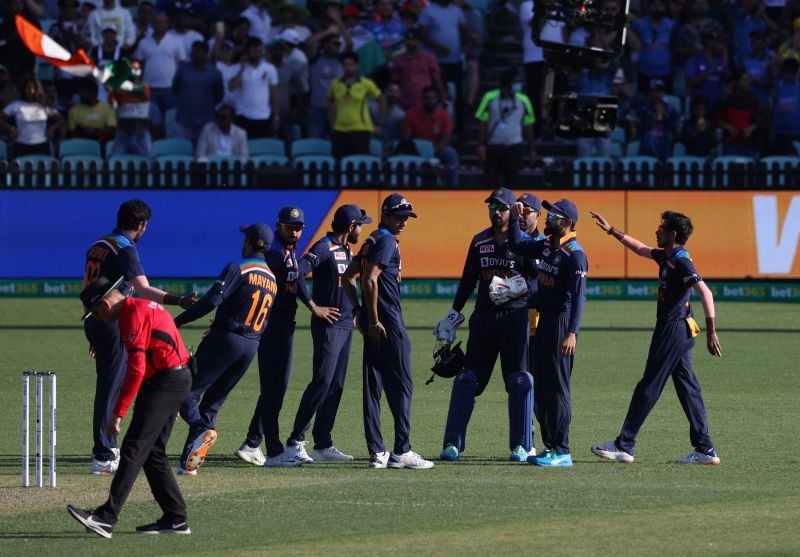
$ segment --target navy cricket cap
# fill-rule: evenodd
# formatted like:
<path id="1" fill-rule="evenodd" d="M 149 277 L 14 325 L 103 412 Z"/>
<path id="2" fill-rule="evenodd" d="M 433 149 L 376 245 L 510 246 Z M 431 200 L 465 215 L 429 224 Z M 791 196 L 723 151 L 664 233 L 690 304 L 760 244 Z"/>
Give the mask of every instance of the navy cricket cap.
<path id="1" fill-rule="evenodd" d="M 335 228 L 342 229 L 352 224 L 368 224 L 372 222 L 372 219 L 367 215 L 365 210 L 361 209 L 356 204 L 348 204 L 338 207 L 333 218 L 333 224 Z"/>
<path id="2" fill-rule="evenodd" d="M 264 244 L 264 249 L 268 249 L 274 241 L 274 234 L 270 227 L 261 221 L 260 221 L 248 226 L 242 226 L 238 229 L 248 238 L 252 240 L 262 240 Z"/>
<path id="3" fill-rule="evenodd" d="M 393 193 L 384 199 L 382 206 L 382 212 L 388 214 L 396 216 L 405 216 L 417 218 L 416 212 L 414 214 L 412 204 L 405 199 L 401 194 Z"/>
<path id="4" fill-rule="evenodd" d="M 123 276 L 120 276 L 117 280 L 112 283 L 108 278 L 101 276 L 95 281 L 84 288 L 79 295 L 83 305 L 87 308 L 87 312 L 83 315 L 82 320 L 88 318 L 99 303 L 103 299 L 111 292 L 119 287 L 123 280 Z"/>
<path id="5" fill-rule="evenodd" d="M 293 206 L 288 206 L 281 209 L 278 214 L 278 224 L 304 224 L 304 216 L 303 212 L 300 208 Z"/>
<path id="6" fill-rule="evenodd" d="M 524 193 L 516 200 L 519 202 L 535 211 L 539 212 L 542 208 L 542 204 L 537 196 L 530 193 Z"/>
<path id="7" fill-rule="evenodd" d="M 510 206 L 516 202 L 516 197 L 512 191 L 504 187 L 500 187 L 493 191 L 491 195 L 485 199 L 485 203 L 497 202 L 498 203 Z"/>
<path id="8" fill-rule="evenodd" d="M 561 199 L 552 203 L 545 201 L 541 204 L 548 212 L 556 214 L 561 217 L 564 217 L 571 220 L 573 223 L 577 223 L 579 214 L 576 205 L 571 201 L 567 199 Z"/>

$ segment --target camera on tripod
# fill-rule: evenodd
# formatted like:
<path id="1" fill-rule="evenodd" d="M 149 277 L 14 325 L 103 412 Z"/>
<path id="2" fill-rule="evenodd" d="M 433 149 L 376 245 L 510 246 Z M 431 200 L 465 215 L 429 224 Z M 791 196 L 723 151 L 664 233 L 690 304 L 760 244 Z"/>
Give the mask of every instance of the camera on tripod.
<path id="1" fill-rule="evenodd" d="M 532 23 L 532 37 L 534 42 L 543 49 L 544 58 L 548 68 L 544 87 L 542 115 L 551 122 L 557 135 L 565 137 L 608 137 L 616 125 L 618 105 L 616 97 L 608 96 L 582 95 L 572 92 L 564 94 L 553 94 L 557 74 L 567 74 L 586 69 L 594 70 L 603 68 L 622 54 L 626 38 L 626 27 L 629 9 L 629 0 L 620 0 L 620 7 L 624 2 L 624 8 L 617 13 L 603 11 L 603 0 L 534 0 L 534 11 Z M 588 40 L 586 45 L 569 43 L 563 37 L 563 28 L 582 33 L 584 38 L 600 37 L 601 41 Z"/>

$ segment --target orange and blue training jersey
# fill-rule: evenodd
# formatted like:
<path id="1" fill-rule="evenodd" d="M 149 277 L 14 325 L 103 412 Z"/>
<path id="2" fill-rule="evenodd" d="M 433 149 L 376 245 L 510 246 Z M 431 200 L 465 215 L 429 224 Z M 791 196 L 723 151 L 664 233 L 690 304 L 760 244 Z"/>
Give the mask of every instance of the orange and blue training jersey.
<path id="1" fill-rule="evenodd" d="M 678 245 L 669 254 L 662 249 L 655 249 L 651 250 L 651 256 L 659 265 L 659 289 L 657 307 L 657 321 L 671 321 L 682 320 L 693 316 L 689 300 L 693 286 L 703 280 L 697 271 L 685 247 Z"/>
<path id="2" fill-rule="evenodd" d="M 120 290 L 126 295 L 130 294 L 131 288 L 130 278 L 146 274 L 142 268 L 135 243 L 118 229 L 114 229 L 112 233 L 102 237 L 95 241 L 89 249 L 86 256 L 84 275 L 84 287 L 101 277 L 106 277 L 112 284 L 122 275 L 123 281 Z"/>

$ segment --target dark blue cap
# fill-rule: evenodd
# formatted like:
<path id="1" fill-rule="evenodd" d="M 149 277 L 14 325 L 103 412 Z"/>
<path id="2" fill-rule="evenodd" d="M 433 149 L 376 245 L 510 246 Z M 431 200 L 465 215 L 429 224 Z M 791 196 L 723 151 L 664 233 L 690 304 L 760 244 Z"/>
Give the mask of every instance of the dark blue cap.
<path id="1" fill-rule="evenodd" d="M 494 190 L 490 196 L 486 198 L 485 202 L 488 203 L 495 202 L 506 205 L 513 205 L 516 201 L 516 197 L 512 191 L 504 187 L 500 187 Z"/>
<path id="2" fill-rule="evenodd" d="M 339 207 L 336 211 L 333 218 L 333 224 L 336 229 L 341 229 L 353 224 L 368 224 L 372 222 L 372 219 L 367 215 L 365 210 L 361 209 L 356 204 L 347 204 Z"/>
<path id="3" fill-rule="evenodd" d="M 567 199 L 561 199 L 552 203 L 545 201 L 542 204 L 544 208 L 548 210 L 548 212 L 557 214 L 558 216 L 570 219 L 573 223 L 577 223 L 579 214 L 576 205 L 571 201 Z"/>
<path id="4" fill-rule="evenodd" d="M 304 216 L 303 212 L 300 208 L 293 206 L 287 206 L 279 210 L 278 217 L 278 224 L 304 224 Z"/>
<path id="5" fill-rule="evenodd" d="M 119 288 L 123 280 L 123 276 L 120 276 L 116 281 L 112 282 L 106 277 L 101 276 L 92 283 L 86 286 L 80 293 L 80 298 L 87 311 L 82 318 L 82 321 L 89 317 L 101 300 L 107 296 L 114 290 Z"/>
<path id="6" fill-rule="evenodd" d="M 274 238 L 273 232 L 269 226 L 260 221 L 248 226 L 240 226 L 240 231 L 244 233 L 246 237 L 252 240 L 262 240 L 264 244 L 264 249 L 268 249 L 273 242 Z"/>
<path id="7" fill-rule="evenodd" d="M 530 193 L 523 193 L 517 200 L 517 201 L 530 208 L 538 212 L 542 210 L 542 205 L 538 197 Z"/>
<path id="8" fill-rule="evenodd" d="M 417 218 L 417 214 L 413 212 L 413 206 L 401 194 L 393 193 L 385 199 L 382 205 L 382 212 L 388 214 L 396 216 L 405 216 Z"/>

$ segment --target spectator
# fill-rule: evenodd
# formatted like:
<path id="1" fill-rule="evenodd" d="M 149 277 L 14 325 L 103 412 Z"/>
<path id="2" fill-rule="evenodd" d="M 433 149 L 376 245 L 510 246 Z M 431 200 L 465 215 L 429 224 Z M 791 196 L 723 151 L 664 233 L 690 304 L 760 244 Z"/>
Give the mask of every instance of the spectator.
<path id="1" fill-rule="evenodd" d="M 793 58 L 800 61 L 800 17 L 795 24 L 793 34 L 779 46 L 777 54 L 773 60 L 773 65 L 778 66 L 784 60 L 788 58 Z M 773 75 L 776 73 L 773 67 Z"/>
<path id="2" fill-rule="evenodd" d="M 309 90 L 309 76 L 308 59 L 300 47 L 301 37 L 294 28 L 286 28 L 281 33 L 278 39 L 277 49 L 280 53 L 280 60 L 277 66 L 279 79 L 278 86 L 280 94 L 281 118 L 280 135 L 288 144 L 293 138 L 293 126 L 304 127 L 306 120 L 306 112 Z"/>
<path id="3" fill-rule="evenodd" d="M 400 105 L 401 93 L 401 89 L 399 83 L 395 81 L 390 81 L 382 93 L 386 103 L 386 112 L 383 125 L 380 129 L 378 136 L 382 144 L 382 149 L 383 153 L 389 153 L 397 142 L 403 139 L 403 132 L 402 127 L 404 118 L 406 113 Z M 375 99 L 370 99 L 370 113 L 373 120 L 379 120 L 379 104 Z"/>
<path id="4" fill-rule="evenodd" d="M 216 106 L 224 97 L 224 88 L 220 71 L 208 61 L 208 45 L 200 39 L 191 46 L 190 62 L 180 64 L 173 81 L 173 89 L 177 103 L 177 109 L 175 125 L 175 136 L 196 141 L 205 124 L 213 120 Z"/>
<path id="5" fill-rule="evenodd" d="M 240 157 L 244 163 L 249 156 L 247 132 L 242 128 L 233 124 L 234 114 L 233 108 L 223 104 L 217 111 L 214 120 L 205 124 L 197 142 L 196 151 L 196 158 L 204 163 L 210 155 L 222 155 Z"/>
<path id="6" fill-rule="evenodd" d="M 698 96 L 691 99 L 690 114 L 682 124 L 679 139 L 684 144 L 686 155 L 690 156 L 707 157 L 713 156 L 717 151 L 719 144 L 720 130 L 710 117 L 708 100 L 702 96 Z"/>
<path id="7" fill-rule="evenodd" d="M 313 138 L 326 138 L 330 133 L 330 122 L 328 114 L 328 91 L 333 80 L 343 75 L 342 65 L 338 56 L 342 43 L 338 33 L 333 26 L 313 36 L 308 40 L 309 59 L 312 60 L 309 70 L 309 80 L 310 92 L 308 122 L 308 135 Z M 321 54 L 316 56 L 316 40 L 321 40 Z M 325 35 L 320 39 L 316 38 L 323 34 Z"/>
<path id="8" fill-rule="evenodd" d="M 300 40 L 300 44 L 305 43 L 311 35 L 310 29 L 305 25 L 300 22 L 306 20 L 308 15 L 303 8 L 294 4 L 285 3 L 280 6 L 277 13 L 278 21 L 279 25 L 272 27 L 271 34 L 271 39 L 277 38 L 286 30 L 290 29 L 297 34 Z"/>
<path id="9" fill-rule="evenodd" d="M 229 89 L 235 94 L 236 103 L 237 125 L 245 129 L 250 139 L 273 136 L 279 128 L 280 120 L 280 97 L 278 89 L 278 73 L 276 68 L 264 59 L 263 46 L 261 40 L 253 36 L 248 39 L 248 49 L 246 55 L 242 57 L 239 73 L 229 82 Z"/>
<path id="10" fill-rule="evenodd" d="M 107 25 L 114 25 L 116 29 L 118 41 L 125 50 L 131 49 L 135 43 L 137 34 L 130 12 L 126 9 L 118 5 L 117 0 L 103 0 L 101 7 L 93 11 L 89 18 L 89 27 L 91 35 L 91 42 L 95 45 L 100 45 L 103 40 L 102 31 Z"/>
<path id="11" fill-rule="evenodd" d="M 269 0 L 253 0 L 248 8 L 241 13 L 241 17 L 246 18 L 250 23 L 250 29 L 249 33 L 251 37 L 256 37 L 260 40 L 262 44 L 266 44 L 269 40 L 272 23 L 271 17 L 268 10 Z"/>
<path id="12" fill-rule="evenodd" d="M 204 36 L 194 29 L 190 28 L 191 15 L 190 11 L 186 9 L 180 9 L 173 12 L 174 29 L 170 30 L 168 33 L 173 35 L 180 40 L 186 53 L 190 53 L 194 43 L 200 41 L 205 41 Z"/>
<path id="13" fill-rule="evenodd" d="M 743 71 L 738 71 L 731 83 L 729 89 L 716 113 L 716 122 L 723 131 L 722 139 L 723 155 L 734 155 L 752 157 L 757 157 L 759 152 L 757 138 L 766 132 L 763 115 L 758 104 L 758 97 L 750 91 L 750 79 L 747 73 Z"/>
<path id="14" fill-rule="evenodd" d="M 24 80 L 34 77 L 34 70 L 36 61 L 34 55 L 22 42 L 17 31 L 15 20 L 15 16 L 19 14 L 37 24 L 37 20 L 21 0 L 8 0 L 4 5 L 0 19 L 0 64 L 6 67 L 12 79 L 20 86 Z"/>
<path id="15" fill-rule="evenodd" d="M 743 69 L 747 72 L 750 77 L 751 83 L 751 91 L 755 93 L 759 98 L 762 106 L 767 106 L 770 102 L 771 91 L 774 78 L 774 67 L 773 62 L 774 54 L 766 49 L 766 36 L 761 32 L 755 31 L 750 34 L 751 54 L 744 57 L 742 64 Z"/>
<path id="16" fill-rule="evenodd" d="M 613 66 L 582 69 L 577 81 L 577 92 L 581 95 L 611 96 L 611 88 L 616 72 Z M 604 157 L 611 156 L 611 137 L 579 137 L 576 141 L 578 157 L 584 157 L 594 155 Z"/>
<path id="17" fill-rule="evenodd" d="M 649 3 L 648 16 L 637 18 L 630 27 L 628 36 L 631 50 L 638 53 L 637 67 L 638 71 L 638 91 L 647 91 L 651 80 L 658 77 L 663 82 L 667 93 L 672 91 L 672 72 L 670 54 L 672 50 L 674 36 L 677 24 L 665 15 L 666 11 L 664 0 L 653 0 Z"/>
<path id="18" fill-rule="evenodd" d="M 674 61 L 680 64 L 692 56 L 700 54 L 705 49 L 704 37 L 715 35 L 724 36 L 724 28 L 721 22 L 710 15 L 710 9 L 709 0 L 693 0 L 691 4 L 691 16 L 688 22 L 681 26 L 677 32 L 674 43 Z"/>
<path id="19" fill-rule="evenodd" d="M 117 104 L 117 130 L 113 146 L 112 155 L 140 155 L 148 158 L 152 157 L 152 142 L 150 130 L 150 112 L 151 90 L 150 86 L 142 81 L 142 69 L 140 63 L 135 61 L 131 63 L 131 79 L 133 86 L 131 90 L 117 89 L 112 92 L 113 97 Z"/>
<path id="20" fill-rule="evenodd" d="M 788 59 L 782 62 L 780 76 L 774 89 L 773 114 L 773 131 L 775 135 L 774 153 L 780 155 L 792 155 L 797 154 L 792 142 L 800 141 L 800 80 L 798 80 L 798 62 L 793 59 Z"/>
<path id="21" fill-rule="evenodd" d="M 440 76 L 439 64 L 431 53 L 420 49 L 420 35 L 418 29 L 411 27 L 405 31 L 405 52 L 396 57 L 392 63 L 391 68 L 392 77 L 400 84 L 401 93 L 400 104 L 404 110 L 408 110 L 421 103 L 421 93 L 424 88 L 433 85 L 436 89 L 439 97 L 443 99 L 447 98 L 444 86 Z"/>
<path id="22" fill-rule="evenodd" d="M 108 103 L 99 101 L 97 85 L 93 78 L 79 80 L 79 88 L 80 102 L 70 109 L 68 115 L 68 124 L 69 136 L 73 138 L 85 138 L 105 142 L 114 137 L 117 123 L 114 111 Z"/>
<path id="23" fill-rule="evenodd" d="M 463 112 L 462 103 L 464 99 L 463 91 L 464 87 L 462 65 L 462 38 L 469 40 L 469 32 L 466 25 L 466 18 L 463 11 L 449 0 L 434 0 L 421 11 L 419 20 L 420 38 L 435 54 L 440 67 L 442 80 L 446 82 L 454 82 L 456 89 L 456 99 L 451 99 L 454 105 L 456 114 L 456 128 L 459 132 L 463 132 Z"/>
<path id="24" fill-rule="evenodd" d="M 380 134 L 379 127 L 383 125 L 386 105 L 380 90 L 373 81 L 358 74 L 358 56 L 351 52 L 341 55 L 343 74 L 341 78 L 333 80 L 328 91 L 328 103 L 331 128 L 332 154 L 337 159 L 351 155 L 370 153 L 370 139 L 373 132 Z M 373 125 L 367 103 L 368 97 L 378 99 L 379 106 L 378 129 Z"/>
<path id="25" fill-rule="evenodd" d="M 78 0 L 62 0 L 59 2 L 60 12 L 58 20 L 50 27 L 48 34 L 53 40 L 70 52 L 74 52 L 79 48 L 89 51 L 90 43 L 84 41 L 78 32 Z M 79 85 L 78 81 L 72 74 L 59 70 L 57 74 L 59 97 L 72 99 L 74 94 L 78 93 Z"/>
<path id="26" fill-rule="evenodd" d="M 679 114 L 672 106 L 664 101 L 665 83 L 661 78 L 652 78 L 649 84 L 647 96 L 640 100 L 635 112 L 636 132 L 636 138 L 639 142 L 639 150 L 638 155 L 651 156 L 664 160 L 672 155 L 673 145 L 678 131 L 679 121 Z"/>
<path id="27" fill-rule="evenodd" d="M 247 0 L 221 0 L 217 2 L 216 10 L 214 16 L 214 21 L 222 21 L 229 25 L 234 23 L 249 3 Z"/>
<path id="28" fill-rule="evenodd" d="M 50 80 L 41 82 L 45 107 L 49 109 L 55 109 L 57 113 L 52 113 L 48 116 L 47 125 L 51 142 L 55 145 L 67 138 L 67 128 L 66 124 L 67 114 L 67 109 L 59 100 L 54 82 Z"/>
<path id="29" fill-rule="evenodd" d="M 214 48 L 217 54 L 216 68 L 220 71 L 222 78 L 224 89 L 223 99 L 221 103 L 230 106 L 235 106 L 235 97 L 234 93 L 230 91 L 230 82 L 238 73 L 240 69 L 240 65 L 233 62 L 234 44 L 228 40 L 222 40 L 215 44 Z M 214 57 L 212 50 L 212 58 Z"/>
<path id="30" fill-rule="evenodd" d="M 92 44 L 92 35 L 90 18 L 92 14 L 97 7 L 91 0 L 79 0 L 79 6 L 77 26 L 77 34 L 85 44 Z"/>
<path id="31" fill-rule="evenodd" d="M 122 48 L 117 39 L 116 27 L 112 25 L 106 25 L 102 31 L 103 40 L 101 44 L 93 47 L 89 52 L 89 57 L 94 60 L 98 68 L 102 70 L 106 66 L 121 58 L 122 56 Z M 108 102 L 108 92 L 105 86 L 101 83 L 97 83 L 98 95 L 98 100 Z"/>
<path id="32" fill-rule="evenodd" d="M 723 81 L 727 75 L 729 57 L 727 51 L 724 40 L 720 35 L 713 35 L 704 37 L 705 49 L 702 53 L 689 57 L 684 66 L 685 83 L 692 96 L 704 96 L 708 101 L 712 110 L 718 105 L 723 93 Z"/>
<path id="33" fill-rule="evenodd" d="M 239 61 L 243 55 L 244 56 L 247 50 L 247 42 L 250 37 L 251 22 L 246 18 L 240 17 L 234 23 L 231 35 L 231 39 L 234 45 L 233 52 L 233 61 Z"/>
<path id="34" fill-rule="evenodd" d="M 134 58 L 141 61 L 144 67 L 143 81 L 149 88 L 151 101 L 158 109 L 154 124 L 159 125 L 168 109 L 175 108 L 176 103 L 172 85 L 175 74 L 179 63 L 187 60 L 187 54 L 180 39 L 175 35 L 168 32 L 169 24 L 169 16 L 164 12 L 156 12 L 153 21 L 153 34 L 149 37 L 145 37 L 140 41 L 134 54 Z"/>
<path id="35" fill-rule="evenodd" d="M 374 16 L 367 26 L 374 36 L 387 58 L 391 58 L 398 54 L 401 49 L 406 27 L 402 20 L 395 9 L 395 3 L 391 0 L 378 0 L 376 6 L 376 12 Z"/>
<path id="36" fill-rule="evenodd" d="M 478 138 L 478 156 L 484 163 L 484 176 L 487 183 L 495 186 L 501 184 L 514 189 L 518 184 L 519 174 L 522 168 L 525 151 L 525 144 L 522 137 L 528 142 L 529 161 L 531 165 L 535 162 L 536 156 L 533 127 L 536 118 L 529 99 L 526 94 L 519 91 L 516 84 L 520 83 L 517 69 L 511 68 L 503 71 L 500 77 L 500 87 L 489 91 L 484 95 L 475 114 L 475 118 L 479 121 Z"/>
<path id="37" fill-rule="evenodd" d="M 4 119 L 0 119 L 0 127 L 8 133 L 9 138 L 13 140 L 11 147 L 12 159 L 28 155 L 52 155 L 50 140 L 59 124 L 61 119 L 56 109 L 46 105 L 42 84 L 33 79 L 26 79 L 22 85 L 22 98 L 11 103 L 3 108 Z"/>
<path id="38" fill-rule="evenodd" d="M 766 6 L 762 0 L 737 0 L 737 4 L 734 10 L 733 42 L 735 55 L 734 60 L 737 67 L 741 67 L 744 58 L 751 54 L 751 50 L 749 37 L 751 32 L 756 31 L 767 32 L 773 36 L 779 34 L 779 27 L 765 15 Z"/>
<path id="39" fill-rule="evenodd" d="M 19 92 L 14 82 L 10 78 L 9 72 L 6 66 L 0 64 L 0 108 L 4 107 L 19 98 Z"/>
<path id="40" fill-rule="evenodd" d="M 361 24 L 360 19 L 360 11 L 355 5 L 348 5 L 342 12 L 342 21 L 352 40 L 352 49 L 356 51 L 369 42 L 375 40 L 375 36 L 367 26 Z"/>
<path id="41" fill-rule="evenodd" d="M 464 13 L 466 24 L 466 31 L 468 38 L 464 43 L 463 51 L 466 59 L 466 83 L 464 101 L 470 111 L 474 108 L 479 86 L 480 67 L 479 66 L 479 57 L 483 40 L 483 23 L 480 15 L 473 9 L 471 5 L 463 0 L 453 0 L 454 4 L 460 8 Z"/>
<path id="42" fill-rule="evenodd" d="M 458 167 L 459 163 L 458 153 L 450 144 L 453 129 L 451 116 L 448 111 L 440 106 L 441 101 L 435 88 L 430 86 L 423 89 L 421 104 L 409 110 L 403 121 L 403 132 L 406 140 L 420 139 L 430 141 L 434 146 L 435 156 L 439 159 L 444 170 L 444 178 L 446 186 L 457 187 L 459 183 Z"/>
<path id="43" fill-rule="evenodd" d="M 155 11 L 153 1 L 151 0 L 141 0 L 138 5 L 135 24 L 136 25 L 137 43 L 143 38 L 152 35 L 153 31 L 152 25 Z"/>

